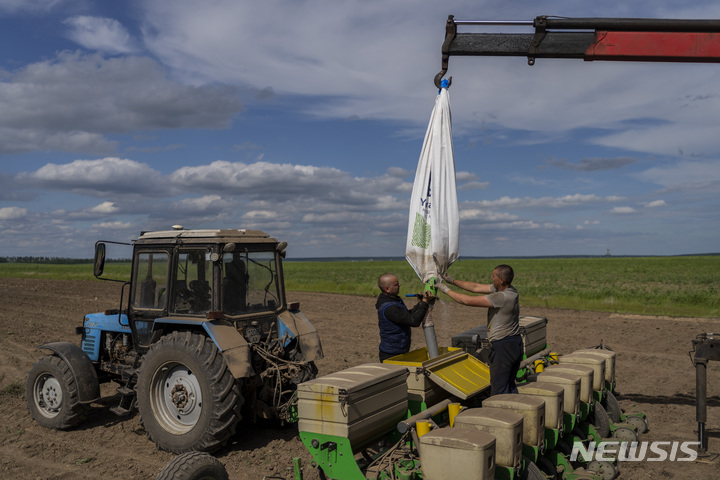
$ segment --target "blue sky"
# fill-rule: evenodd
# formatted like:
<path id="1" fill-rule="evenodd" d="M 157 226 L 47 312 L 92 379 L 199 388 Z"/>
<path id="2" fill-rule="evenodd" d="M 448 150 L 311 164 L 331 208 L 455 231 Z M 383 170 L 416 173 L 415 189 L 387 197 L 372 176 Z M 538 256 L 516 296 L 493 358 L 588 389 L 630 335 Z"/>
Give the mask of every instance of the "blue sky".
<path id="1" fill-rule="evenodd" d="M 445 21 L 450 13 L 458 20 L 531 20 L 538 15 L 670 18 L 720 18 L 718 2 L 665 0 L 624 2 L 514 1 L 276 1 L 272 2 L 163 0 L 97 2 L 82 0 L 0 0 L 0 256 L 44 255 L 90 258 L 95 240 L 132 240 L 141 232 L 181 224 L 188 228 L 256 228 L 289 242 L 288 257 L 363 256 L 403 256 L 410 194 L 422 143 L 437 92 L 432 81 L 440 66 Z M 460 256 L 604 255 L 667 255 L 718 252 L 720 233 L 720 66 L 713 64 L 653 64 L 539 60 L 531 68 L 523 58 L 452 57 L 448 74 L 454 78 L 450 91 L 460 216 Z"/>

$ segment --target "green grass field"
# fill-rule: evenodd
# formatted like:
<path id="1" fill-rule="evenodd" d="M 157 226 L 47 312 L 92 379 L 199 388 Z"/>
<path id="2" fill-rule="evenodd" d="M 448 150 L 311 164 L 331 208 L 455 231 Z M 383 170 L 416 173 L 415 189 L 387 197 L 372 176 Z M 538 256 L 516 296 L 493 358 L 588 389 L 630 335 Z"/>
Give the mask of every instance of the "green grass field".
<path id="1" fill-rule="evenodd" d="M 521 305 L 653 315 L 720 317 L 720 256 L 688 256 L 681 257 L 544 258 L 540 259 L 490 259 L 457 261 L 449 270 L 455 278 L 490 284 L 490 275 L 494 266 L 501 263 L 509 263 L 517 273 L 514 283 L 520 292 Z M 397 274 L 402 284 L 401 294 L 420 292 L 424 287 L 406 261 L 348 261 L 314 262 L 287 261 L 284 265 L 287 291 L 299 291 L 374 296 L 377 292 L 376 280 L 381 273 L 390 272 Z M 91 265 L 60 265 L 9 263 L 0 263 L 0 277 L 46 278 L 51 279 L 93 279 Z M 128 279 L 130 266 L 122 263 L 107 263 L 106 276 Z"/>

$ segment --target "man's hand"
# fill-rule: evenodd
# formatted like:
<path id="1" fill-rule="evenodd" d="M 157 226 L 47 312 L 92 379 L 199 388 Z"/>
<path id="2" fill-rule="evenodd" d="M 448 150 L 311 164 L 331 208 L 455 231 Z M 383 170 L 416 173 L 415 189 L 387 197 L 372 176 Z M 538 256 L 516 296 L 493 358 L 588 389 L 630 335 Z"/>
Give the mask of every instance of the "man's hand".
<path id="1" fill-rule="evenodd" d="M 437 285 L 436 284 L 436 288 L 446 294 L 450 291 L 450 289 L 445 283 L 441 283 Z"/>
<path id="2" fill-rule="evenodd" d="M 455 279 L 448 273 L 445 273 L 441 275 L 444 281 L 450 284 L 454 284 Z"/>

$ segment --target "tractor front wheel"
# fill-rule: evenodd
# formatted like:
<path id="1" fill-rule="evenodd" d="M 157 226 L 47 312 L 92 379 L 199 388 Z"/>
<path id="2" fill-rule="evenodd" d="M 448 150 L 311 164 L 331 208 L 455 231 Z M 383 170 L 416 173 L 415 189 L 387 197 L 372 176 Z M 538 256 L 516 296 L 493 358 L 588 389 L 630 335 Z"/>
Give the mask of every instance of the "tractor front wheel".
<path id="1" fill-rule="evenodd" d="M 32 367 L 25 384 L 27 404 L 32 418 L 42 426 L 54 429 L 67 429 L 79 423 L 89 407 L 79 402 L 77 383 L 68 364 L 57 355 L 49 355 L 39 359 Z"/>
<path id="2" fill-rule="evenodd" d="M 139 372 L 136 388 L 138 409 L 148 437 L 156 443 L 157 447 L 175 453 L 194 451 L 213 451 L 223 446 L 234 433 L 241 416 L 242 396 L 234 378 L 230 372 L 222 355 L 214 343 L 204 335 L 188 332 L 173 332 L 153 344 L 143 359 Z"/>

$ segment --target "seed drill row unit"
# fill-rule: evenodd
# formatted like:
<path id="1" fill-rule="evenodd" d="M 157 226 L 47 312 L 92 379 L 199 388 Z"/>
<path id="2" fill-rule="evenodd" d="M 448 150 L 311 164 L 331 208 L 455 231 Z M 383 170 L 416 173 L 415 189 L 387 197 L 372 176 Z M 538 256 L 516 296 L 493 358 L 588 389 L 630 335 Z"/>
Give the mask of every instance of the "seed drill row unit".
<path id="1" fill-rule="evenodd" d="M 551 352 L 546 342 L 546 318 L 521 317 L 525 358 L 518 374 L 519 394 L 489 396 L 489 369 L 478 357 L 485 355 L 487 342 L 478 328 L 452 338 L 454 347 L 441 347 L 437 357 L 429 358 L 425 347 L 378 363 L 360 365 L 302 383 L 298 387 L 299 435 L 313 458 L 311 466 L 321 470 L 326 477 L 339 480 L 384 479 L 533 479 L 560 478 L 570 480 L 615 478 L 619 473 L 617 461 L 585 461 L 581 455 L 570 461 L 572 446 L 578 443 L 587 450 L 589 442 L 612 438 L 616 441 L 636 441 L 648 428 L 647 418 L 640 411 L 625 415 L 615 398 L 615 352 L 606 348 L 581 349 L 566 355 Z"/>

